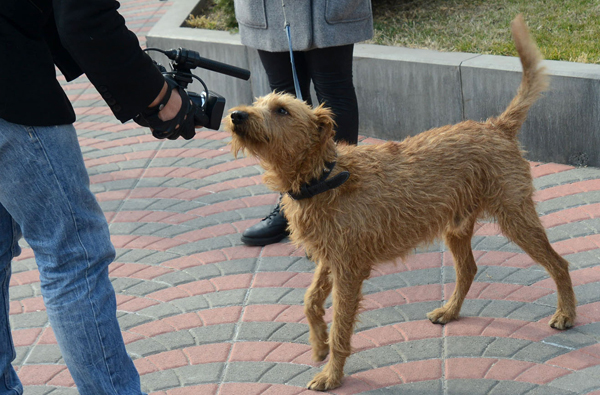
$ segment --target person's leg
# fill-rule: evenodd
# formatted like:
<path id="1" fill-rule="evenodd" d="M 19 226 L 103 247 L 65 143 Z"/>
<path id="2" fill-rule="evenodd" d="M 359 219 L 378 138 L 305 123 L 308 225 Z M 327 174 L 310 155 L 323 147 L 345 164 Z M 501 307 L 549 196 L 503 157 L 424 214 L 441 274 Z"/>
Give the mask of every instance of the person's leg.
<path id="1" fill-rule="evenodd" d="M 23 388 L 11 363 L 16 356 L 11 334 L 9 319 L 9 285 L 11 273 L 11 260 L 20 254 L 20 249 L 18 245 L 18 241 L 21 235 L 19 227 L 1 204 L 0 206 L 0 302 L 3 306 L 0 310 L 0 394 L 5 395 L 19 395 L 23 394 Z"/>
<path id="2" fill-rule="evenodd" d="M 26 240 L 34 251 L 40 274 L 42 294 L 49 319 L 65 361 L 80 393 L 93 395 L 110 394 L 114 395 L 141 394 L 139 376 L 131 359 L 126 352 L 116 315 L 115 293 L 108 276 L 108 266 L 114 258 L 115 250 L 111 243 L 107 222 L 89 187 L 89 180 L 73 126 L 31 127 L 16 125 L 0 120 L 0 202 L 19 225 Z"/>
<path id="3" fill-rule="evenodd" d="M 289 93 L 296 96 L 293 78 L 292 69 L 289 52 L 271 52 L 258 50 L 259 57 L 267 75 L 271 89 L 275 91 Z M 299 83 L 303 100 L 312 105 L 310 94 L 310 77 L 307 72 L 306 61 L 304 56 L 304 52 L 294 52 L 294 56 Z"/>
<path id="4" fill-rule="evenodd" d="M 358 140 L 358 124 L 359 120 L 357 99 L 353 83 L 352 62 L 354 44 L 312 50 L 305 52 L 306 64 L 309 73 L 314 85 L 319 102 L 323 103 L 333 111 L 334 119 L 337 124 L 335 137 L 336 141 L 342 141 L 352 144 L 356 144 Z"/>
<path id="5" fill-rule="evenodd" d="M 250 227 L 243 232 L 241 239 L 245 244 L 255 246 L 262 246 L 278 242 L 288 236 L 287 225 L 287 221 L 278 203 L 272 211 L 258 223 Z M 258 53 L 268 78 L 271 89 L 277 92 L 283 92 L 295 95 L 295 90 L 289 52 L 271 52 L 259 50 Z M 308 75 L 303 52 L 294 52 L 294 56 L 300 88 L 303 100 L 312 106 L 312 102 L 310 96 L 310 79 Z"/>

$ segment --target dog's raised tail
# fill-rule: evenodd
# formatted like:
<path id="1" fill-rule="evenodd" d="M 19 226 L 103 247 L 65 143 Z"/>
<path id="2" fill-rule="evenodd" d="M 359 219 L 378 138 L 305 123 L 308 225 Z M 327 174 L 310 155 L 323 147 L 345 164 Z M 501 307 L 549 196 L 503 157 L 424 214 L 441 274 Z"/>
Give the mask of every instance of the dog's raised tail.
<path id="1" fill-rule="evenodd" d="M 501 127 L 508 137 L 515 138 L 526 118 L 529 109 L 535 102 L 548 85 L 548 78 L 544 67 L 539 67 L 543 58 L 536 44 L 532 38 L 521 14 L 519 14 L 511 23 L 512 36 L 522 65 L 523 71 L 522 79 L 517 94 L 513 99 L 507 108 L 499 117 L 494 120 L 494 123 Z"/>

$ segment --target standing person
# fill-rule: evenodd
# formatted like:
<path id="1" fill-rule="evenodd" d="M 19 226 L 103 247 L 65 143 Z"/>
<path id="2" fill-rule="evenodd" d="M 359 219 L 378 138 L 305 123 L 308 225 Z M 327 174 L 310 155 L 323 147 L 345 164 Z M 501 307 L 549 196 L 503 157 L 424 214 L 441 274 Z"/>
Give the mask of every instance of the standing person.
<path id="1" fill-rule="evenodd" d="M 373 34 L 371 0 L 321 0 L 303 1 L 279 0 L 253 1 L 249 0 L 234 0 L 236 17 L 238 21 L 242 43 L 257 50 L 272 90 L 295 94 L 288 42 L 284 29 L 285 19 L 290 25 L 294 56 L 302 98 L 311 106 L 310 85 L 311 79 L 319 102 L 332 109 L 337 126 L 335 138 L 337 142 L 356 144 L 358 139 L 358 109 L 352 73 L 352 63 L 354 43 L 370 39 Z M 261 221 L 243 232 L 242 241 L 248 245 L 265 245 L 278 242 L 288 235 L 287 222 L 278 203 L 272 212 Z"/>
<path id="2" fill-rule="evenodd" d="M 9 286 L 12 259 L 20 254 L 18 241 L 22 235 L 33 250 L 38 268 L 46 311 L 62 354 L 81 395 L 141 395 L 139 374 L 126 351 L 116 315 L 115 293 L 108 276 L 108 266 L 115 257 L 106 219 L 89 187 L 89 180 L 73 124 L 75 117 L 74 111 L 56 78 L 55 64 L 69 81 L 84 73 L 101 94 L 117 118 L 123 122 L 133 118 L 151 127 L 156 137 L 177 138 L 180 134 L 191 138 L 194 132 L 192 107 L 185 92 L 166 80 L 141 49 L 135 34 L 128 30 L 114 0 L 1 0 L 0 5 L 0 169 L 0 298 L 3 307 L 0 312 L 0 395 L 23 395 L 23 387 L 11 364 L 16 355 L 9 323 Z"/>

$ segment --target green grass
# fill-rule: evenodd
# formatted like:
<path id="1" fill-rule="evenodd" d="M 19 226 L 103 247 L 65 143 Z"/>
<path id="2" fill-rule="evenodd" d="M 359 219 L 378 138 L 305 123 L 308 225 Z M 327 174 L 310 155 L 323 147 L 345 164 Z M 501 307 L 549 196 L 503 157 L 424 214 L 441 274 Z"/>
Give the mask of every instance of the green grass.
<path id="1" fill-rule="evenodd" d="M 447 51 L 516 56 L 516 52 L 510 34 L 510 22 L 519 12 L 523 14 L 545 58 L 555 60 L 562 60 L 587 63 L 600 63 L 600 0 L 396 0 L 372 0 L 373 4 L 375 36 L 370 43 Z M 232 13 L 232 7 L 227 8 L 222 5 L 228 2 L 232 4 L 232 0 L 218 0 L 222 8 L 216 7 L 207 16 L 208 21 L 218 19 L 210 16 L 220 13 L 222 18 Z M 235 21 L 228 25 L 221 22 L 220 27 L 200 26 L 197 27 L 231 30 L 236 28 Z"/>

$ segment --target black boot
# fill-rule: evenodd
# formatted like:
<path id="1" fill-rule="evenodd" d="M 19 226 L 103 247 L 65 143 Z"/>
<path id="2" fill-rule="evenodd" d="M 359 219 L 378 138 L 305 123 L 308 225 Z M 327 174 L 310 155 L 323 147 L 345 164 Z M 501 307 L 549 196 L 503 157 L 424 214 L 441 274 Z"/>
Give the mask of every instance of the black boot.
<path id="1" fill-rule="evenodd" d="M 279 242 L 290 234 L 287 229 L 287 221 L 278 203 L 272 212 L 260 222 L 245 230 L 242 235 L 241 239 L 246 245 L 255 246 L 262 246 Z"/>

